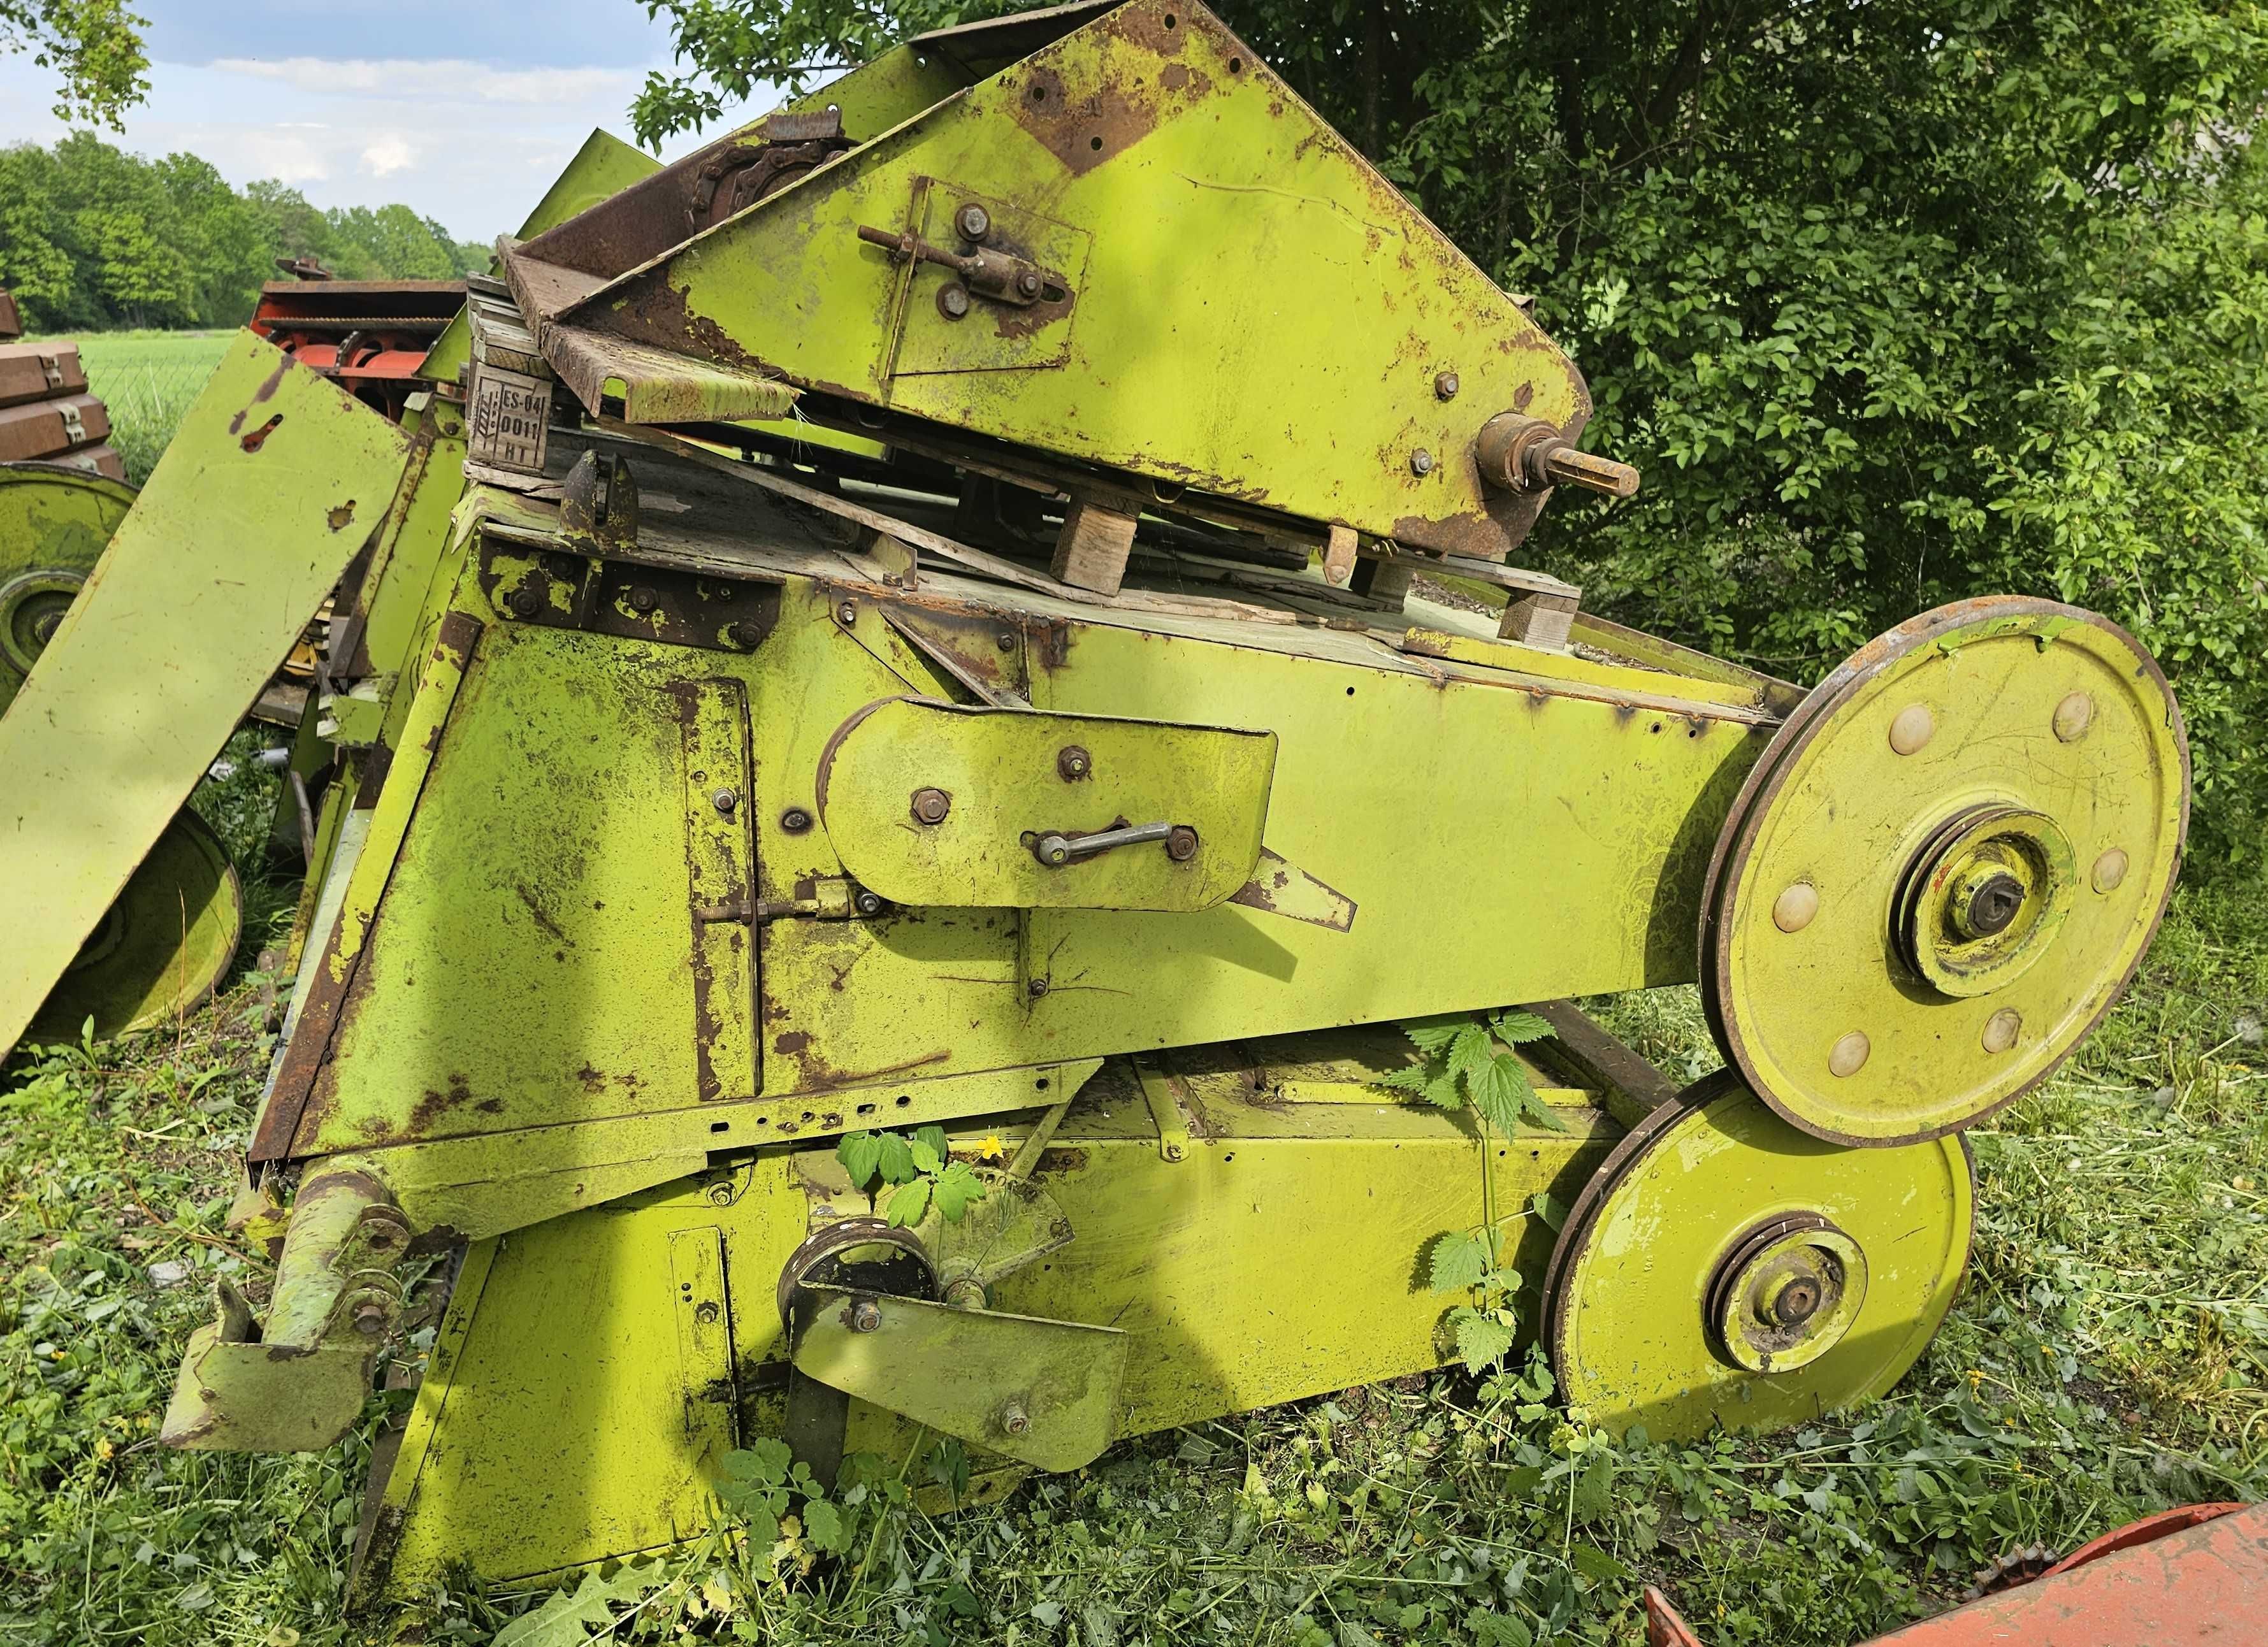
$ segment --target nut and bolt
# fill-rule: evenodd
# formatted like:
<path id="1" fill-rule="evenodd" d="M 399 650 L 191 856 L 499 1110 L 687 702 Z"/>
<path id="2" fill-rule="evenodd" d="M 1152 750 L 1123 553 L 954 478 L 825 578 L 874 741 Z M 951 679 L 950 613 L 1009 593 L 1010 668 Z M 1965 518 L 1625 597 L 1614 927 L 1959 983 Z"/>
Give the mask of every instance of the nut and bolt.
<path id="1" fill-rule="evenodd" d="M 1194 829 L 1186 826 L 1176 826 L 1169 832 L 1165 843 L 1167 855 L 1174 862 L 1185 863 L 1196 857 L 1199 844 L 1199 837 Z"/>
<path id="2" fill-rule="evenodd" d="M 739 798 L 736 791 L 730 788 L 719 788 L 711 796 L 712 804 L 718 813 L 729 817 L 736 811 Z"/>
<path id="3" fill-rule="evenodd" d="M 628 601 L 634 610 L 642 613 L 651 612 L 657 603 L 654 592 L 649 588 L 641 586 L 631 589 Z"/>
<path id="4" fill-rule="evenodd" d="M 718 1182 L 710 1186 L 707 1191 L 707 1200 L 713 1205 L 721 1207 L 732 1205 L 733 1199 L 733 1190 L 731 1182 Z"/>
<path id="5" fill-rule="evenodd" d="M 387 1312 L 384 1305 L 376 1300 L 366 1300 L 356 1306 L 351 1317 L 353 1327 L 359 1335 L 368 1337 L 376 1336 L 384 1331 L 387 1324 Z"/>
<path id="6" fill-rule="evenodd" d="M 695 1312 L 696 1320 L 703 1325 L 713 1324 L 718 1320 L 720 1313 L 719 1306 L 713 1300 L 703 1300 L 696 1307 Z"/>
<path id="7" fill-rule="evenodd" d="M 1430 451 L 1421 448 L 1413 452 L 1410 460 L 1410 467 L 1413 474 L 1421 478 L 1430 474 L 1435 466 L 1435 460 Z"/>
<path id="8" fill-rule="evenodd" d="M 926 826 L 935 826 L 944 821 L 950 811 L 950 798 L 944 790 L 932 787 L 924 787 L 913 792 L 910 803 L 912 814 L 917 821 Z"/>
<path id="9" fill-rule="evenodd" d="M 998 1420 L 1002 1431 L 1012 1436 L 1020 1436 L 1027 1431 L 1030 1419 L 1020 1404 L 1010 1403 L 1002 1409 Z"/>
<path id="10" fill-rule="evenodd" d="M 869 890 L 861 889 L 855 895 L 853 901 L 854 906 L 859 915 L 870 917 L 880 914 L 884 907 L 884 900 L 878 894 Z"/>
<path id="11" fill-rule="evenodd" d="M 778 823 L 782 830 L 792 835 L 799 835 L 810 829 L 814 821 L 811 812 L 800 807 L 791 807 L 783 812 Z"/>
<path id="12" fill-rule="evenodd" d="M 1091 771 L 1091 759 L 1088 753 L 1083 746 L 1072 745 L 1064 746 L 1058 753 L 1057 767 L 1059 775 L 1064 781 L 1077 781 L 1086 778 Z"/>
<path id="13" fill-rule="evenodd" d="M 1437 398 L 1444 401 L 1453 400 L 1458 393 L 1461 386 L 1459 375 L 1455 371 L 1446 371 L 1437 374 L 1433 386 Z"/>
<path id="14" fill-rule="evenodd" d="M 731 643 L 746 651 L 754 651 L 765 636 L 761 626 L 744 621 L 733 623 L 725 629 L 725 636 Z"/>
<path id="15" fill-rule="evenodd" d="M 1809 1277 L 1799 1277 L 1790 1280 L 1771 1302 L 1771 1315 L 1776 1324 L 1784 1327 L 1798 1326 L 1810 1319 L 1820 1306 L 1822 1294 L 1818 1281 Z"/>
<path id="16" fill-rule="evenodd" d="M 852 1331 L 863 1334 L 876 1331 L 881 1323 L 881 1314 L 878 1304 L 872 1299 L 863 1298 L 853 1302 L 850 1312 L 850 1325 Z"/>
<path id="17" fill-rule="evenodd" d="M 1004 653 L 1014 651 L 1017 644 L 1017 638 L 1014 631 L 1004 629 L 996 634 L 995 640 L 996 648 Z"/>
<path id="18" fill-rule="evenodd" d="M 970 310 L 969 294 L 964 287 L 956 283 L 949 283 L 939 289 L 936 300 L 938 309 L 946 319 L 957 320 L 965 317 Z"/>
<path id="19" fill-rule="evenodd" d="M 962 238 L 973 243 L 983 242 L 990 232 L 991 223 L 988 210 L 980 204 L 970 202 L 960 207 L 955 217 L 955 225 Z"/>
<path id="20" fill-rule="evenodd" d="M 838 622 L 846 628 L 855 626 L 858 614 L 857 603 L 852 600 L 845 600 L 838 605 L 836 614 Z"/>
<path id="21" fill-rule="evenodd" d="M 2005 870 L 1984 877 L 1974 886 L 1964 889 L 1966 894 L 1955 912 L 1955 926 L 1967 936 L 1981 938 L 1998 935 L 2011 924 L 2024 901 L 2024 888 L 2020 879 Z"/>
<path id="22" fill-rule="evenodd" d="M 1028 299 L 1035 299 L 1042 293 L 1042 283 L 1037 271 L 1027 270 L 1019 275 L 1017 283 L 1019 293 Z"/>
<path id="23" fill-rule="evenodd" d="M 524 584 L 511 593 L 507 599 L 507 606 L 513 614 L 523 619 L 532 618 L 544 607 L 546 592 L 540 587 L 528 584 Z"/>
<path id="24" fill-rule="evenodd" d="M 1028 994 L 1035 998 L 1046 996 L 1049 989 L 1049 982 L 1045 978 L 1033 978 L 1027 985 Z"/>

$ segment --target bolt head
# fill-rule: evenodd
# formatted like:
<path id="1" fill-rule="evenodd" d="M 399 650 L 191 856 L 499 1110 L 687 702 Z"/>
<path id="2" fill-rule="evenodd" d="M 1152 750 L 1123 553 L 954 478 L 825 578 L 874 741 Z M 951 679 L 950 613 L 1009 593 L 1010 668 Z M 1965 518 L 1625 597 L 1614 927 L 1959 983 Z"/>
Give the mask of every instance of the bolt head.
<path id="1" fill-rule="evenodd" d="M 956 283 L 950 283 L 940 288 L 936 299 L 938 309 L 946 319 L 957 320 L 967 316 L 970 307 L 970 296 L 964 287 Z"/>
<path id="2" fill-rule="evenodd" d="M 1035 298 L 1040 294 L 1042 283 L 1037 272 L 1027 270 L 1018 276 L 1018 287 L 1020 294 L 1028 298 Z"/>
<path id="3" fill-rule="evenodd" d="M 763 631 L 755 624 L 746 621 L 739 621 L 728 626 L 725 636 L 734 645 L 745 651 L 754 651 L 763 640 Z"/>
<path id="4" fill-rule="evenodd" d="M 913 792 L 910 802 L 912 814 L 917 821 L 926 826 L 935 826 L 945 820 L 950 812 L 950 798 L 944 790 L 932 787 L 925 787 Z"/>
<path id="5" fill-rule="evenodd" d="M 352 1314 L 352 1325 L 358 1334 L 366 1337 L 375 1337 L 384 1331 L 387 1313 L 383 1305 L 374 1300 L 366 1300 L 357 1306 Z"/>
<path id="6" fill-rule="evenodd" d="M 878 1305 L 873 1299 L 858 1299 L 851 1305 L 850 1324 L 852 1331 L 864 1334 L 876 1331 L 881 1323 L 881 1313 Z"/>
<path id="7" fill-rule="evenodd" d="M 716 811 L 721 814 L 730 816 L 736 809 L 739 798 L 736 792 L 731 788 L 720 788 L 712 794 L 711 800 Z"/>
<path id="8" fill-rule="evenodd" d="M 1184 826 L 1176 826 L 1169 832 L 1165 845 L 1169 858 L 1177 863 L 1187 863 L 1196 856 L 1199 846 L 1199 837 L 1193 828 Z"/>
<path id="9" fill-rule="evenodd" d="M 810 812 L 799 807 L 792 807 L 783 812 L 778 823 L 784 833 L 796 835 L 809 831 L 814 820 Z"/>
<path id="10" fill-rule="evenodd" d="M 1430 451 L 1421 448 L 1413 452 L 1410 460 L 1410 467 L 1413 474 L 1421 478 L 1430 474 L 1435 466 L 1435 460 Z"/>
<path id="11" fill-rule="evenodd" d="M 963 239 L 974 243 L 983 242 L 988 235 L 991 225 L 989 211 L 980 204 L 970 202 L 961 206 L 956 214 L 955 220 L 956 227 Z"/>
<path id="12" fill-rule="evenodd" d="M 1082 780 L 1091 772 L 1091 756 L 1083 746 L 1072 745 L 1065 746 L 1059 751 L 1057 762 L 1059 776 L 1067 782 Z"/>
<path id="13" fill-rule="evenodd" d="M 838 605 L 836 614 L 839 622 L 845 627 L 854 626 L 857 618 L 858 609 L 855 601 L 846 600 Z"/>
<path id="14" fill-rule="evenodd" d="M 1443 371 L 1436 375 L 1434 381 L 1434 391 L 1438 399 L 1446 401 L 1454 399 L 1458 394 L 1461 386 L 1458 374 L 1454 371 Z"/>
<path id="15" fill-rule="evenodd" d="M 629 601 L 633 609 L 641 613 L 651 612 L 656 606 L 656 596 L 651 589 L 641 586 L 632 589 L 630 594 Z"/>
<path id="16" fill-rule="evenodd" d="M 507 599 L 507 607 L 512 614 L 523 619 L 532 618 L 541 610 L 545 603 L 544 592 L 531 585 L 524 585 L 512 592 Z"/>
<path id="17" fill-rule="evenodd" d="M 707 1198 L 712 1205 L 722 1206 L 731 1205 L 733 1197 L 732 1186 L 728 1183 L 721 1182 L 711 1185 L 707 1192 Z"/>
<path id="18" fill-rule="evenodd" d="M 711 1300 L 703 1300 L 696 1307 L 696 1320 L 703 1324 L 713 1324 L 718 1318 L 720 1312 L 718 1305 Z"/>
<path id="19" fill-rule="evenodd" d="M 1049 993 L 1049 981 L 1044 978 L 1033 978 L 1027 987 L 1029 995 L 1034 997 L 1042 996 Z"/>
<path id="20" fill-rule="evenodd" d="M 854 897 L 854 906 L 859 914 L 865 916 L 873 916 L 880 913 L 884 906 L 884 901 L 874 892 L 861 889 Z"/>
<path id="21" fill-rule="evenodd" d="M 1017 643 L 1016 635 L 1013 631 L 1003 629 L 997 634 L 995 639 L 996 648 L 1004 653 L 1014 651 Z"/>
<path id="22" fill-rule="evenodd" d="M 1002 1430 L 1009 1435 L 1021 1435 L 1028 1431 L 1029 1417 L 1020 1405 L 1012 1403 L 1003 1408 L 999 1420 Z"/>

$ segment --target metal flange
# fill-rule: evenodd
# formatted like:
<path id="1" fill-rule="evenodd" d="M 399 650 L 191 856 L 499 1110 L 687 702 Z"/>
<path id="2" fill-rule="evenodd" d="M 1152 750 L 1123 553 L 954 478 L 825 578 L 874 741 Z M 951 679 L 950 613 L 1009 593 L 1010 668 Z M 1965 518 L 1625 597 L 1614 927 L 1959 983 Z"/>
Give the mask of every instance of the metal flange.
<path id="1" fill-rule="evenodd" d="M 1693 1437 L 1716 1425 L 1762 1431 L 1804 1421 L 1889 1390 L 1921 1354 L 1954 1300 L 1970 1247 L 1974 1169 L 1958 1136 L 1893 1149 L 1848 1150 L 1821 1143 L 1777 1117 L 1729 1071 L 1719 1071 L 1652 1112 L 1618 1143 L 1570 1209 L 1546 1272 L 1544 1334 L 1565 1401 L 1616 1434 L 1641 1425 L 1653 1440 Z"/>
<path id="2" fill-rule="evenodd" d="M 1735 798 L 1704 884 L 1699 966 L 1705 1007 L 1720 1048 L 1760 1098 L 1796 1127 L 1832 1142 L 1867 1145 L 1912 1143 L 1972 1124 L 2047 1078 L 2102 1018 L 2137 967 L 2169 898 L 2185 835 L 2190 783 L 2186 737 L 2166 679 L 2137 642 L 2109 620 L 2051 601 L 1997 597 L 1923 614 L 1872 643 L 1830 676 L 1786 721 Z"/>

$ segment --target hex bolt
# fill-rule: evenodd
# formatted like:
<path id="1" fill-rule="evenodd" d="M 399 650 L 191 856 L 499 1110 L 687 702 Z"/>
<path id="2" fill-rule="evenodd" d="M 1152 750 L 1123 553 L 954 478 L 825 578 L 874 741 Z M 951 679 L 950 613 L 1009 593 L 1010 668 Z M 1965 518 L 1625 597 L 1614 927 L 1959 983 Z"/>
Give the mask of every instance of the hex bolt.
<path id="1" fill-rule="evenodd" d="M 696 1305 L 695 1312 L 696 1320 L 704 1325 L 716 1323 L 720 1312 L 718 1304 L 712 1300 L 703 1300 Z"/>
<path id="2" fill-rule="evenodd" d="M 352 1315 L 352 1325 L 358 1334 L 366 1337 L 375 1336 L 383 1332 L 387 1320 L 387 1312 L 383 1305 L 375 1300 L 365 1300 L 356 1306 Z"/>
<path id="3" fill-rule="evenodd" d="M 1199 846 L 1199 836 L 1194 829 L 1186 826 L 1176 826 L 1169 832 L 1165 843 L 1167 855 L 1175 863 L 1187 863 L 1196 856 Z"/>
<path id="4" fill-rule="evenodd" d="M 1057 768 L 1060 776 L 1066 782 L 1083 780 L 1091 772 L 1091 758 L 1084 746 L 1071 745 L 1061 749 L 1057 755 Z"/>
<path id="5" fill-rule="evenodd" d="M 1029 995 L 1035 998 L 1043 996 L 1049 993 L 1049 979 L 1043 978 L 1034 978 L 1029 982 L 1027 988 Z"/>
<path id="6" fill-rule="evenodd" d="M 950 798 L 944 790 L 932 787 L 924 787 L 913 792 L 910 802 L 912 814 L 917 821 L 926 826 L 935 826 L 943 822 L 950 812 Z"/>
<path id="7" fill-rule="evenodd" d="M 707 1192 L 707 1198 L 712 1205 L 722 1207 L 731 1205 L 733 1200 L 733 1185 L 729 1181 L 715 1183 L 710 1186 Z"/>
<path id="8" fill-rule="evenodd" d="M 844 600 L 836 607 L 836 615 L 839 623 L 847 628 L 855 626 L 858 612 L 856 601 Z"/>
<path id="9" fill-rule="evenodd" d="M 712 804 L 718 813 L 730 817 L 737 808 L 739 796 L 732 788 L 719 788 L 711 796 Z"/>
<path id="10" fill-rule="evenodd" d="M 878 894 L 869 890 L 860 889 L 852 900 L 858 915 L 872 917 L 881 912 L 884 907 L 884 900 Z"/>
<path id="11" fill-rule="evenodd" d="M 970 310 L 970 300 L 968 291 L 958 283 L 949 283 L 939 289 L 936 300 L 938 309 L 947 320 L 957 320 L 965 317 Z"/>
<path id="12" fill-rule="evenodd" d="M 1446 401 L 1454 399 L 1459 392 L 1461 385 L 1458 374 L 1453 371 L 1446 371 L 1437 374 L 1433 383 L 1434 392 L 1439 400 Z"/>
<path id="13" fill-rule="evenodd" d="M 527 584 L 513 590 L 507 599 L 508 608 L 515 615 L 523 619 L 532 618 L 542 609 L 545 604 L 545 595 L 542 590 Z"/>
<path id="14" fill-rule="evenodd" d="M 629 596 L 629 602 L 634 610 L 642 613 L 651 612 L 656 606 L 656 596 L 652 589 L 642 586 L 632 588 Z"/>
<path id="15" fill-rule="evenodd" d="M 745 621 L 734 622 L 726 629 L 725 636 L 732 643 L 745 651 L 754 651 L 760 645 L 765 635 L 761 626 Z"/>
<path id="16" fill-rule="evenodd" d="M 962 238 L 973 243 L 981 243 L 987 238 L 991 225 L 989 211 L 981 204 L 971 202 L 960 206 L 955 217 L 955 225 Z"/>
<path id="17" fill-rule="evenodd" d="M 1017 283 L 1020 294 L 1028 299 L 1035 299 L 1040 296 L 1042 287 L 1042 279 L 1036 271 L 1026 270 L 1019 275 Z"/>
<path id="18" fill-rule="evenodd" d="M 1420 448 L 1413 452 L 1410 460 L 1410 467 L 1413 474 L 1421 478 L 1430 474 L 1435 466 L 1435 460 L 1429 450 Z"/>
<path id="19" fill-rule="evenodd" d="M 1011 1402 L 1001 1410 L 998 1422 L 1003 1431 L 1011 1436 L 1020 1436 L 1027 1431 L 1029 1425 L 1028 1416 L 1020 1404 Z"/>
<path id="20" fill-rule="evenodd" d="M 881 1323 L 881 1314 L 878 1304 L 870 1298 L 862 1298 L 854 1302 L 850 1311 L 850 1325 L 852 1331 L 863 1334 L 876 1331 Z"/>
<path id="21" fill-rule="evenodd" d="M 995 642 L 997 649 L 1004 653 L 1012 651 L 1017 644 L 1017 638 L 1014 631 L 1004 629 L 996 634 Z"/>
<path id="22" fill-rule="evenodd" d="M 784 832 L 792 835 L 799 835 L 810 829 L 814 820 L 812 815 L 807 810 L 799 807 L 789 807 L 780 815 L 779 825 Z"/>

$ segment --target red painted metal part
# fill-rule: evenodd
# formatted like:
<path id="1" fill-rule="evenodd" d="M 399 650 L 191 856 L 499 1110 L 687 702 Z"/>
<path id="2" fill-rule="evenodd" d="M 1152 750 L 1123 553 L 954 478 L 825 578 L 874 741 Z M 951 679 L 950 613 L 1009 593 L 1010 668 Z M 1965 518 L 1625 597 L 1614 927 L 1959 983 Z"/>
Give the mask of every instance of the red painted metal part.
<path id="1" fill-rule="evenodd" d="M 2036 1579 L 1874 1640 L 1867 1647 L 2250 1647 L 2268 1642 L 2268 1505 L 2215 1504 L 2185 1507 L 2130 1524 L 2084 1546 Z M 1704 1647 L 1698 1637 L 1657 1589 L 1645 1592 L 1649 1647 Z"/>
<path id="2" fill-rule="evenodd" d="M 424 386 L 416 377 L 432 343 L 462 306 L 467 289 L 463 282 L 347 282 L 318 277 L 267 283 L 249 326 L 297 359 L 336 379 L 358 398 L 398 421 L 407 397 Z"/>

